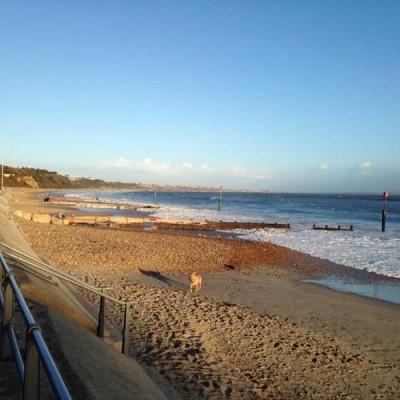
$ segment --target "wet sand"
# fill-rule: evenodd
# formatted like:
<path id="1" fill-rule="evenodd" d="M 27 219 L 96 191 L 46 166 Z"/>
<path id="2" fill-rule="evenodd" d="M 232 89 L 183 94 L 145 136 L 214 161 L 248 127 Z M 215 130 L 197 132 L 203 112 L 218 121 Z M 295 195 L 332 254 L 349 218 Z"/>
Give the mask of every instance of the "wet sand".
<path id="1" fill-rule="evenodd" d="M 185 398 L 240 399 L 290 399 L 294 398 L 317 399 L 384 399 L 400 397 L 400 306 L 299 282 L 299 278 L 319 276 L 334 271 L 345 274 L 349 269 L 268 243 L 255 243 L 229 239 L 204 238 L 165 234 L 157 232 L 139 232 L 71 226 L 58 226 L 17 219 L 35 251 L 64 271 L 96 286 L 110 288 L 109 293 L 118 299 L 134 301 L 131 312 L 131 353 L 142 363 L 155 367 Z M 198 295 L 188 294 L 187 274 L 194 270 L 203 274 L 204 290 Z M 107 303 L 107 319 L 121 330 L 122 326 L 122 310 Z M 36 197 L 23 200 L 22 195 L 14 205 L 30 207 L 40 206 Z"/>

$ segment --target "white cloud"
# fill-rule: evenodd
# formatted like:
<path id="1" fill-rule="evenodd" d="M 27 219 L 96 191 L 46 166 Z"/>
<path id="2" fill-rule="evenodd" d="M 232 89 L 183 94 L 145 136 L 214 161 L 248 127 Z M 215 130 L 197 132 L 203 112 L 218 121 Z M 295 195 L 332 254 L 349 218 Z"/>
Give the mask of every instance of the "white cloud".
<path id="1" fill-rule="evenodd" d="M 209 165 L 205 164 L 202 164 L 200 167 L 200 171 L 206 173 L 212 172 L 213 171 L 213 167 L 212 169 Z"/>
<path id="2" fill-rule="evenodd" d="M 360 169 L 365 170 L 370 170 L 372 167 L 372 163 L 368 161 L 366 161 L 360 164 Z"/>
<path id="3" fill-rule="evenodd" d="M 369 174 L 373 169 L 373 164 L 369 161 L 364 161 L 358 166 L 358 170 L 363 174 Z"/>
<path id="4" fill-rule="evenodd" d="M 234 167 L 226 171 L 228 175 L 232 175 L 237 177 L 253 179 L 258 180 L 269 180 L 272 178 L 272 174 L 269 170 L 261 168 L 249 168 L 241 166 L 237 167 Z"/>
<path id="5" fill-rule="evenodd" d="M 145 158 L 143 161 L 143 163 L 147 165 L 151 165 L 152 164 L 152 160 L 149 158 Z"/>
<path id="6" fill-rule="evenodd" d="M 197 166 L 188 160 L 180 164 L 173 164 L 166 162 L 157 162 L 148 157 L 138 161 L 134 160 L 129 160 L 123 157 L 106 160 L 102 161 L 102 166 L 110 173 L 121 176 L 125 175 L 134 176 L 140 180 L 145 177 L 150 180 L 159 181 L 162 179 L 170 181 L 175 180 L 175 183 L 180 183 L 179 177 L 194 185 L 199 181 L 206 184 L 214 184 L 215 182 L 232 181 L 242 182 L 267 181 L 271 180 L 272 175 L 269 170 L 262 168 L 249 168 L 241 166 L 220 168 L 211 167 L 207 164 L 203 164 Z"/>
<path id="7" fill-rule="evenodd" d="M 111 170 L 124 170 L 139 174 L 143 173 L 150 174 L 177 175 L 186 175 L 203 169 L 202 167 L 198 168 L 191 162 L 187 161 L 180 164 L 173 164 L 166 162 L 155 161 L 150 158 L 145 158 L 142 160 L 129 160 L 123 157 L 112 159 L 101 161 L 104 168 Z"/>
<path id="8" fill-rule="evenodd" d="M 193 169 L 194 167 L 192 163 L 188 162 L 184 162 L 182 165 L 183 168 L 188 169 Z"/>
<path id="9" fill-rule="evenodd" d="M 105 160 L 101 164 L 108 169 L 124 169 L 134 171 L 139 171 L 159 173 L 171 171 L 175 168 L 168 163 L 164 162 L 154 162 L 151 158 L 146 158 L 140 161 L 135 161 L 129 160 L 123 157 L 115 159 Z"/>
<path id="10" fill-rule="evenodd" d="M 325 171 L 329 168 L 327 164 L 323 163 L 321 163 L 318 167 L 319 170 L 321 171 Z"/>
<path id="11" fill-rule="evenodd" d="M 107 160 L 103 161 L 103 165 L 107 167 L 116 168 L 129 168 L 131 163 L 131 162 L 123 157 L 118 158 L 113 160 Z"/>

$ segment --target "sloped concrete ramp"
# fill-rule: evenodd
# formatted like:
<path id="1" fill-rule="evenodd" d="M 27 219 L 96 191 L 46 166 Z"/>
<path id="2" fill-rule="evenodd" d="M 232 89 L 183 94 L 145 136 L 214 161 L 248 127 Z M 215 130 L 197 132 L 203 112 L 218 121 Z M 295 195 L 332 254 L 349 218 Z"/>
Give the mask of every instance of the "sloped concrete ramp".
<path id="1" fill-rule="evenodd" d="M 66 384 L 71 394 L 74 399 L 94 399 L 99 400 L 122 399 L 141 399 L 148 400 L 180 399 L 180 397 L 155 370 L 141 366 L 136 360 L 120 353 L 113 347 L 94 335 L 91 331 L 76 322 L 76 318 L 72 319 L 66 316 L 49 303 L 43 302 L 43 298 L 35 299 L 33 295 L 31 299 L 32 313 L 41 327 L 44 338 Z M 11 189 L 0 192 L 0 241 L 36 258 L 37 256 L 24 239 L 22 234 L 14 220 L 9 206 L 12 193 Z M 61 284 L 59 289 L 45 280 L 24 270 L 22 277 L 25 285 L 34 286 L 39 293 L 48 292 L 50 297 L 54 296 L 69 308 L 73 308 L 75 313 L 83 312 L 76 302 L 72 300 L 72 294 L 66 290 L 66 286 Z M 7 399 L 19 398 L 22 389 L 16 385 L 15 375 L 11 371 L 9 375 L 1 377 L 10 380 L 10 386 L 3 381 L 0 387 L 7 388 Z M 52 398 L 45 390 L 42 399 Z M 10 370 L 10 366 L 7 362 L 5 369 L 0 366 L 0 370 Z M 88 320 L 87 315 L 82 315 L 83 319 Z M 20 332 L 24 332 L 23 326 Z"/>

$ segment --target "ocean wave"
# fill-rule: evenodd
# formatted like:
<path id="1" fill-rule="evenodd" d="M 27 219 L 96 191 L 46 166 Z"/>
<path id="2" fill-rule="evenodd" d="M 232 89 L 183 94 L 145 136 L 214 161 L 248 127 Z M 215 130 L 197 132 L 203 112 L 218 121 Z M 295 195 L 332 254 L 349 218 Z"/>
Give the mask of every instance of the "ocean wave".
<path id="1" fill-rule="evenodd" d="M 240 230 L 236 231 L 243 239 L 258 241 L 265 241 L 280 245 L 305 253 L 343 265 L 376 273 L 383 275 L 400 278 L 400 254 L 398 250 L 400 247 L 400 237 L 387 237 L 378 232 L 370 232 L 366 234 L 363 232 L 354 232 L 342 231 L 338 232 L 324 231 L 315 231 L 311 229 L 295 229 L 287 230 L 263 229 L 250 231 Z"/>
<path id="2" fill-rule="evenodd" d="M 265 198 L 261 195 L 237 194 L 230 198 L 223 199 L 222 209 L 218 211 L 216 203 L 204 204 L 204 199 L 214 198 L 212 194 L 206 196 L 180 192 L 178 193 L 163 193 L 163 199 L 156 204 L 160 207 L 150 214 L 155 217 L 170 219 L 190 219 L 195 220 L 282 223 L 290 223 L 292 228 L 288 230 L 267 229 L 237 232 L 245 239 L 267 241 L 354 268 L 364 269 L 381 274 L 400 278 L 400 235 L 398 209 L 395 203 L 391 205 L 390 217 L 386 234 L 380 232 L 379 212 L 365 202 L 369 200 L 364 195 L 350 203 L 352 198 L 348 196 L 334 207 L 329 196 L 318 195 L 314 196 L 289 195 L 284 199 L 272 201 L 276 196 Z M 91 199 L 97 198 L 102 201 L 142 206 L 155 205 L 153 194 L 149 192 L 78 191 L 63 193 L 67 197 L 76 197 Z M 355 225 L 355 231 L 317 231 L 312 229 L 313 222 L 319 225 Z M 306 208 L 309 203 L 314 204 L 318 203 L 318 207 Z M 288 208 L 287 203 L 292 203 L 294 208 Z M 178 199 L 176 205 L 173 198 Z"/>

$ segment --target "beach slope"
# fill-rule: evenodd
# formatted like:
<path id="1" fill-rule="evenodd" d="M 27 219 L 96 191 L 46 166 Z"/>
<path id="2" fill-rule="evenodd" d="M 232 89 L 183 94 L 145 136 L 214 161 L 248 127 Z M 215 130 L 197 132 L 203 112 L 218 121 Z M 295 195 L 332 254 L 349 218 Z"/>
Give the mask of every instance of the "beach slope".
<path id="1" fill-rule="evenodd" d="M 400 306 L 359 296 L 338 292 L 298 281 L 302 278 L 335 272 L 342 274 L 353 273 L 349 269 L 268 243 L 254 243 L 231 239 L 197 237 L 165 233 L 44 224 L 18 218 L 20 226 L 35 252 L 69 274 L 96 286 L 109 288 L 109 294 L 121 300 L 134 302 L 131 312 L 131 353 L 142 365 L 156 369 L 184 398 L 315 399 L 372 399 L 400 397 Z M 203 291 L 198 295 L 188 295 L 188 273 L 195 270 L 203 275 Z M 107 318 L 119 330 L 122 326 L 121 310 L 107 304 Z M 88 297 L 93 303 L 99 300 Z"/>

